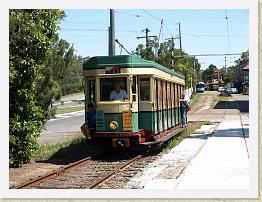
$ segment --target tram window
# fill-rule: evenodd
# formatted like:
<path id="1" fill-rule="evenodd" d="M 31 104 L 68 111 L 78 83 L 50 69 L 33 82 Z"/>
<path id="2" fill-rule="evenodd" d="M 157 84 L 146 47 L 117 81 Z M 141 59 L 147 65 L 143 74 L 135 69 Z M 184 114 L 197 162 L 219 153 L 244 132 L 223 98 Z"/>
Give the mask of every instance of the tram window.
<path id="1" fill-rule="evenodd" d="M 143 101 L 150 101 L 150 78 L 140 78 L 140 100 Z"/>
<path id="2" fill-rule="evenodd" d="M 95 102 L 95 80 L 89 80 L 88 83 L 89 88 L 88 97 L 88 102 Z"/>
<path id="3" fill-rule="evenodd" d="M 132 99 L 135 103 L 136 99 L 136 91 L 137 93 L 136 88 L 136 76 L 133 76 L 132 87 Z"/>
<path id="4" fill-rule="evenodd" d="M 114 85 L 115 83 L 119 83 L 120 85 L 120 89 L 125 90 L 123 91 L 127 92 L 127 78 L 125 77 L 123 78 L 101 78 L 100 81 L 100 101 L 109 101 L 110 99 L 110 94 L 114 89 Z"/>

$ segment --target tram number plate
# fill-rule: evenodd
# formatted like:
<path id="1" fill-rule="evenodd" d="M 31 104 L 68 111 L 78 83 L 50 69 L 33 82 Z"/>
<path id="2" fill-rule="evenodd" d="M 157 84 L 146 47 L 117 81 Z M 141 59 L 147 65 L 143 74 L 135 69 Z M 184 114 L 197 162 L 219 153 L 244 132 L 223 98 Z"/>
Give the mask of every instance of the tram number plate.
<path id="1" fill-rule="evenodd" d="M 120 147 L 129 147 L 130 146 L 129 141 L 129 139 L 127 138 L 116 138 L 112 139 L 112 146 L 113 148 Z"/>

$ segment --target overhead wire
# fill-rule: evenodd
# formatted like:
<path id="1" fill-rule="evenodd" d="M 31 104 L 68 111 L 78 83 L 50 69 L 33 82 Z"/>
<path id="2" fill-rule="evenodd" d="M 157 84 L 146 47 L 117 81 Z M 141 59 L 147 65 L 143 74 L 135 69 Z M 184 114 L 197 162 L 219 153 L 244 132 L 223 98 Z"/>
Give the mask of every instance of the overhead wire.
<path id="1" fill-rule="evenodd" d="M 147 11 L 143 9 L 142 11 L 146 13 L 146 14 L 150 16 L 154 19 L 158 21 L 159 21 L 163 20 L 159 18 L 154 16 L 154 15 L 151 14 Z"/>
<path id="2" fill-rule="evenodd" d="M 164 19 L 161 19 L 153 15 L 147 11 L 145 10 L 141 10 L 150 16 L 154 19 L 158 21 L 162 22 L 162 23 L 165 27 L 171 36 L 174 38 L 173 34 L 172 33 L 168 28 L 165 22 L 164 23 Z"/>

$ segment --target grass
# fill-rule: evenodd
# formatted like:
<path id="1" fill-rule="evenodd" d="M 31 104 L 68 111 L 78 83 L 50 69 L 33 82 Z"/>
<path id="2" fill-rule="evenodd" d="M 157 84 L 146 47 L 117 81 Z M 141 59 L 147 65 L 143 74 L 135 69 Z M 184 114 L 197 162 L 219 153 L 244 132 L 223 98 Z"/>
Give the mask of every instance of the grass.
<path id="1" fill-rule="evenodd" d="M 232 97 L 230 96 L 226 96 L 221 94 L 216 96 L 215 95 L 214 100 L 215 104 L 217 102 L 224 101 L 228 101 L 232 100 Z"/>
<path id="2" fill-rule="evenodd" d="M 205 94 L 196 94 L 194 95 L 193 96 L 193 97 L 190 102 L 190 107 L 193 108 L 198 105 L 198 104 L 201 99 L 201 97 Z"/>
<path id="3" fill-rule="evenodd" d="M 209 121 L 205 121 L 204 120 L 203 125 L 212 125 L 215 124 Z"/>
<path id="4" fill-rule="evenodd" d="M 84 105 L 80 105 L 80 106 L 63 107 L 63 108 L 61 107 L 56 109 L 56 114 L 60 114 L 72 112 L 83 110 L 85 109 L 85 106 Z"/>
<path id="5" fill-rule="evenodd" d="M 168 142 L 164 149 L 165 154 L 166 153 L 170 151 L 171 149 L 175 147 L 179 144 L 189 135 L 193 132 L 198 129 L 203 125 L 205 125 L 205 122 L 200 122 L 195 125 L 195 126 L 191 128 L 187 128 L 175 136 L 169 141 Z"/>
<path id="6" fill-rule="evenodd" d="M 82 91 L 81 93 L 77 93 L 69 94 L 62 96 L 61 100 L 64 100 L 72 98 L 70 97 L 82 96 L 83 96 L 83 95 Z"/>
<path id="7" fill-rule="evenodd" d="M 60 143 L 49 144 L 41 145 L 40 146 L 38 150 L 34 153 L 34 157 L 33 160 L 38 161 L 42 161 L 47 160 L 53 155 L 61 149 L 74 145 L 82 143 L 86 141 L 87 140 L 83 137 L 79 136 L 81 134 L 76 134 L 77 136 L 70 138 Z"/>

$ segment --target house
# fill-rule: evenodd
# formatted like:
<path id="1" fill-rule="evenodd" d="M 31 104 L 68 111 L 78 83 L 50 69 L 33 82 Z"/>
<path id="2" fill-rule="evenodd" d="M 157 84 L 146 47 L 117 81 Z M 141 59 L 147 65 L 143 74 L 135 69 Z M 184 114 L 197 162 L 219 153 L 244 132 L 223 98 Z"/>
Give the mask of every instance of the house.
<path id="1" fill-rule="evenodd" d="M 239 92 L 243 93 L 243 90 L 245 94 L 248 94 L 249 78 L 249 68 L 248 59 L 246 62 L 239 65 L 235 66 L 235 86 L 239 91 Z"/>

